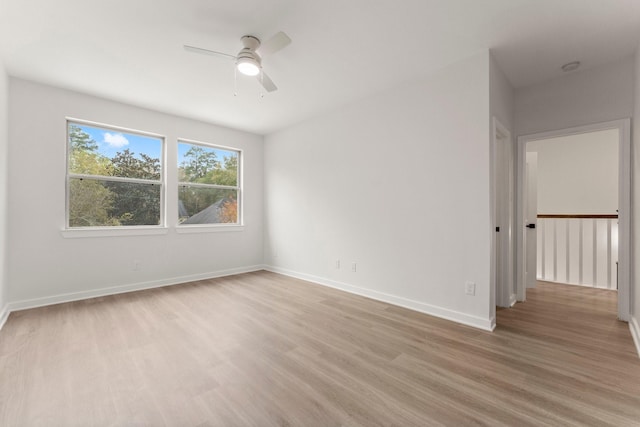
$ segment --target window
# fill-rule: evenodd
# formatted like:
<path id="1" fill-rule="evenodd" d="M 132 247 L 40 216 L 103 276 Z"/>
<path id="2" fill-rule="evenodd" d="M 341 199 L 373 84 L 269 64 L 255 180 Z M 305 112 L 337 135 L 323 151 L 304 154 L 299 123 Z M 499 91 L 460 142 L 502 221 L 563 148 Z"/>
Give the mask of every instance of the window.
<path id="1" fill-rule="evenodd" d="M 164 140 L 159 136 L 76 121 L 67 121 L 68 144 L 67 171 L 67 228 L 135 226 L 157 226 L 162 224 L 163 174 L 162 156 Z"/>
<path id="2" fill-rule="evenodd" d="M 198 224 L 239 224 L 240 177 L 240 151 L 193 142 L 178 141 L 178 207 L 179 221 L 181 225 Z"/>

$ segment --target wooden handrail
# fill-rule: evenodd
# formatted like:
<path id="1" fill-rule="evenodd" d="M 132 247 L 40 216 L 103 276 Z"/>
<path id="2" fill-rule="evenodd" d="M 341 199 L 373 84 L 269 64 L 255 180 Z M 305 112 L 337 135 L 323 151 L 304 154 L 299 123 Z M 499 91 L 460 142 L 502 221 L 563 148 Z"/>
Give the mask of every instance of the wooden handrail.
<path id="1" fill-rule="evenodd" d="M 550 218 L 558 218 L 563 219 L 561 218 L 576 219 L 617 219 L 619 215 L 615 214 L 538 214 L 537 218 L 547 219 Z"/>

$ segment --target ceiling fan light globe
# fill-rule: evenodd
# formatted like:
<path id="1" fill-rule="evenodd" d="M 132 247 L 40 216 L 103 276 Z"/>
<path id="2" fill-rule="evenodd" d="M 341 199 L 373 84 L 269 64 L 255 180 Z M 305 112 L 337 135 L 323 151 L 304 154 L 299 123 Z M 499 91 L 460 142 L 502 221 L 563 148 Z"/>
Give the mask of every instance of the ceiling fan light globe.
<path id="1" fill-rule="evenodd" d="M 236 66 L 238 71 L 243 74 L 249 76 L 255 76 L 260 73 L 260 69 L 259 65 L 249 59 L 242 58 L 238 60 Z"/>

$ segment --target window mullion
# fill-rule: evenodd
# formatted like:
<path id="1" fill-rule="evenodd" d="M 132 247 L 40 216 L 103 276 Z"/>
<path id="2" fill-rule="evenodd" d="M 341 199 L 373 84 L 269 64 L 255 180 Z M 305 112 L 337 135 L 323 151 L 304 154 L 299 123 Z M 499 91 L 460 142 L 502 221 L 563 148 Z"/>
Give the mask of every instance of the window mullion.
<path id="1" fill-rule="evenodd" d="M 233 190 L 237 190 L 240 188 L 237 186 L 229 186 L 213 184 L 199 183 L 183 182 L 179 182 L 178 185 L 180 187 L 192 187 L 209 188 L 224 189 Z"/>
<path id="2" fill-rule="evenodd" d="M 69 178 L 84 179 L 89 179 L 103 181 L 123 182 L 145 184 L 153 184 L 158 185 L 163 183 L 159 180 L 152 180 L 137 178 L 129 178 L 113 176 L 94 175 L 88 174 L 83 174 L 69 173 Z"/>

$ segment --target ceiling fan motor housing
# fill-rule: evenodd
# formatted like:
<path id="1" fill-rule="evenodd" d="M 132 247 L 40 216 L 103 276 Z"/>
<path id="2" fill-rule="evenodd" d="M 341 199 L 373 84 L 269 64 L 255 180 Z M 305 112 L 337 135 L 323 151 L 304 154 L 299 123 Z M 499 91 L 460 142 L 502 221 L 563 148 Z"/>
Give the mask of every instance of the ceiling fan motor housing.
<path id="1" fill-rule="evenodd" d="M 243 48 L 237 56 L 237 58 L 238 62 L 242 62 L 241 59 L 243 60 L 247 60 L 252 61 L 259 65 L 261 64 L 261 57 L 254 51 L 247 48 Z"/>
<path id="2" fill-rule="evenodd" d="M 256 50 L 260 45 L 260 40 L 254 36 L 246 35 L 241 38 L 244 48 L 238 53 L 236 61 L 236 65 L 243 64 L 252 64 L 257 67 L 256 72 L 262 68 L 261 62 L 261 58 Z M 254 71 L 250 72 L 253 76 Z"/>

